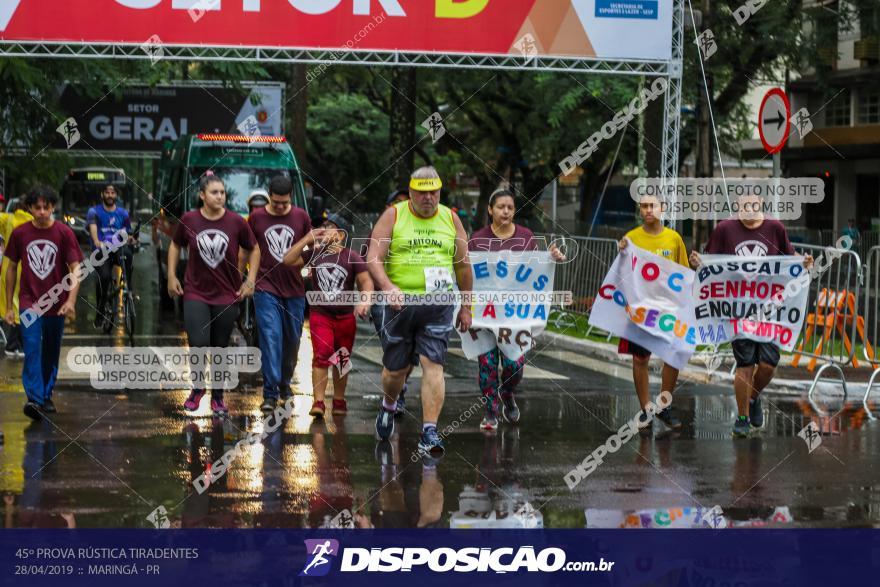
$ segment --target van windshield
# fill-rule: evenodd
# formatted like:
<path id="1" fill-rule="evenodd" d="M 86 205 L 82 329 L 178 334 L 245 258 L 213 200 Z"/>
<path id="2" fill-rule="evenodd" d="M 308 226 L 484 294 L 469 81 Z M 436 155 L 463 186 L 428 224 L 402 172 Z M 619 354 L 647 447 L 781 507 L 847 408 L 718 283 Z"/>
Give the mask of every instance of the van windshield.
<path id="1" fill-rule="evenodd" d="M 227 197 L 226 208 L 239 214 L 248 215 L 247 199 L 253 190 L 259 189 L 268 190 L 271 179 L 277 175 L 281 174 L 289 177 L 289 172 L 277 169 L 259 169 L 219 168 L 215 167 L 209 171 L 224 181 Z M 192 179 L 193 185 L 198 185 L 199 180 L 208 169 L 193 169 Z M 295 204 L 298 200 L 295 196 L 293 200 Z"/>

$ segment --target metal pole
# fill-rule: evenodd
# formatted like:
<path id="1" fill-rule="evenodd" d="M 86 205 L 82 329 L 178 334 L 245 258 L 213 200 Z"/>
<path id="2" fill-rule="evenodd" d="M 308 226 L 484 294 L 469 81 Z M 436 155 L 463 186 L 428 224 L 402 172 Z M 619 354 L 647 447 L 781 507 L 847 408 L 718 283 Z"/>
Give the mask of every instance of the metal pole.
<path id="1" fill-rule="evenodd" d="M 554 228 L 557 224 L 557 202 L 558 180 L 557 176 L 552 183 L 552 193 L 551 191 L 552 198 L 552 209 L 551 216 Z"/>

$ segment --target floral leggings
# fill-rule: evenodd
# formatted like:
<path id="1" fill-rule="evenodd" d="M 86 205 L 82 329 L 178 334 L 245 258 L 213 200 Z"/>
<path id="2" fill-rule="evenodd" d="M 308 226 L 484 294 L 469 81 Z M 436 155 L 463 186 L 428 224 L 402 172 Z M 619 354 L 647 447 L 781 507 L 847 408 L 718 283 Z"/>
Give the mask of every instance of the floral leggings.
<path id="1" fill-rule="evenodd" d="M 512 394 L 522 379 L 525 355 L 514 361 L 507 358 L 496 348 L 479 356 L 479 385 L 488 409 L 497 415 L 499 404 L 499 386 L 502 395 Z M 499 361 L 501 365 L 500 382 L 499 381 Z"/>

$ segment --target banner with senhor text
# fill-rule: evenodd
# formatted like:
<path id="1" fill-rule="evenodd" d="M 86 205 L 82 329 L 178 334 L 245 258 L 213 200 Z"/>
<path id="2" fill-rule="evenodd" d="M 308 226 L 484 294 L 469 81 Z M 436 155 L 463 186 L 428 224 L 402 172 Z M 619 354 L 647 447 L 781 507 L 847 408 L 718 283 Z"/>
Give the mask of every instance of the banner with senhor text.
<path id="1" fill-rule="evenodd" d="M 496 347 L 509 359 L 517 360 L 535 346 L 535 339 L 545 328 L 550 311 L 555 271 L 555 265 L 548 251 L 502 251 L 498 252 L 469 252 L 474 281 L 473 291 L 480 294 L 473 306 L 473 320 L 471 329 L 461 335 L 463 351 L 468 359 L 473 360 Z"/>
<path id="2" fill-rule="evenodd" d="M 793 256 L 746 257 L 731 255 L 702 255 L 703 265 L 698 269 L 694 292 L 698 344 L 720 345 L 736 339 L 747 339 L 775 344 L 782 350 L 789 351 L 793 349 L 802 329 L 808 297 L 809 273 L 804 267 L 802 258 Z"/>
<path id="3" fill-rule="evenodd" d="M 644 347 L 672 367 L 679 369 L 683 368 L 695 350 L 696 344 L 692 290 L 695 272 L 689 268 L 630 244 L 618 255 L 607 274 L 590 313 L 589 324 Z"/>

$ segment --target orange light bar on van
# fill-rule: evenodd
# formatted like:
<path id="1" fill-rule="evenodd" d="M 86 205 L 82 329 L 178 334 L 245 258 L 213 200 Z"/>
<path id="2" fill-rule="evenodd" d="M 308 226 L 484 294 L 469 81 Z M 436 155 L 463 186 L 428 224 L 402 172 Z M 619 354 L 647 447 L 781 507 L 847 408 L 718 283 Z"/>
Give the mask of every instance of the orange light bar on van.
<path id="1" fill-rule="evenodd" d="M 205 141 L 220 141 L 241 142 L 254 143 L 252 142 L 269 143 L 281 143 L 286 142 L 286 138 L 282 137 L 262 136 L 256 136 L 254 137 L 242 135 L 220 134 L 198 134 L 197 139 Z"/>

